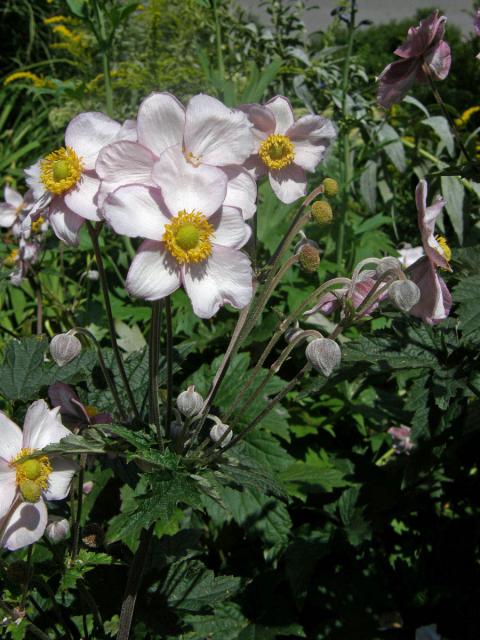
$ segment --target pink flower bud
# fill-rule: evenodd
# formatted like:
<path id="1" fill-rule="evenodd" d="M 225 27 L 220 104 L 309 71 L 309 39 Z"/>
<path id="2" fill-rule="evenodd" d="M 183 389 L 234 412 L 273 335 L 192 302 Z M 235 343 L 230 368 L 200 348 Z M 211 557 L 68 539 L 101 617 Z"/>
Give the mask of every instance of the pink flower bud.
<path id="1" fill-rule="evenodd" d="M 83 483 L 82 490 L 83 494 L 86 495 L 90 494 L 94 486 L 94 482 L 92 481 L 87 481 Z"/>

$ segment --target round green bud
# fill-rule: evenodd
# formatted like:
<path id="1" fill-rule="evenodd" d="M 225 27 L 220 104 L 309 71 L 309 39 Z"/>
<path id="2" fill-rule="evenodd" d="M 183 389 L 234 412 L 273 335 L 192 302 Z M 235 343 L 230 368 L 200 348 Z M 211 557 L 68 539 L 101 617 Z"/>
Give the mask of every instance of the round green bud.
<path id="1" fill-rule="evenodd" d="M 26 502 L 35 503 L 40 499 L 42 490 L 41 488 L 35 481 L 26 479 L 20 483 L 19 488 L 21 494 L 23 498 Z"/>
<path id="2" fill-rule="evenodd" d="M 325 178 L 322 183 L 324 188 L 324 193 L 325 197 L 330 198 L 335 197 L 338 193 L 339 189 L 337 181 L 331 178 Z"/>
<path id="3" fill-rule="evenodd" d="M 332 209 L 330 205 L 327 201 L 323 200 L 318 200 L 313 203 L 311 207 L 311 213 L 312 219 L 316 222 L 321 225 L 329 224 L 333 218 L 333 214 Z"/>
<path id="4" fill-rule="evenodd" d="M 316 271 L 320 264 L 320 255 L 318 249 L 310 244 L 305 243 L 301 247 L 298 253 L 299 263 L 302 270 L 308 273 L 312 273 Z"/>

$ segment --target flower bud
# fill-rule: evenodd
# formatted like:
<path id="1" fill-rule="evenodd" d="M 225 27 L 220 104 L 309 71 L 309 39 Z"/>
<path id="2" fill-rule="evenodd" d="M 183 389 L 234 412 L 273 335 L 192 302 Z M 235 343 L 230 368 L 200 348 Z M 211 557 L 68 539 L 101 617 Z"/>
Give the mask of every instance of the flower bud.
<path id="1" fill-rule="evenodd" d="M 19 483 L 19 489 L 22 496 L 25 501 L 31 503 L 36 503 L 40 499 L 42 490 L 40 486 L 35 481 L 26 479 Z"/>
<path id="2" fill-rule="evenodd" d="M 408 455 L 415 446 L 411 438 L 411 428 L 407 426 L 403 425 L 399 427 L 391 427 L 387 431 L 392 438 L 393 444 L 393 448 L 396 454 L 403 454 L 403 453 Z"/>
<path id="3" fill-rule="evenodd" d="M 70 533 L 70 527 L 69 523 L 67 519 L 56 516 L 49 516 L 49 521 L 46 528 L 45 533 L 46 536 L 49 541 L 54 544 L 61 542 L 69 537 Z"/>
<path id="4" fill-rule="evenodd" d="M 55 335 L 50 343 L 50 353 L 57 365 L 61 367 L 70 362 L 79 354 L 82 348 L 81 343 L 77 337 L 68 333 Z"/>
<path id="5" fill-rule="evenodd" d="M 218 422 L 210 429 L 210 437 L 216 444 L 229 429 L 229 434 L 222 440 L 221 447 L 226 447 L 232 439 L 233 433 L 230 429 L 229 425 L 225 424 Z"/>
<path id="6" fill-rule="evenodd" d="M 296 322 L 294 326 L 288 328 L 284 333 L 284 338 L 287 343 L 290 343 L 303 333 L 303 331 L 299 326 L 298 322 Z"/>
<path id="7" fill-rule="evenodd" d="M 98 281 L 99 277 L 99 272 L 96 270 L 90 270 L 86 272 L 86 278 L 92 281 Z"/>
<path id="8" fill-rule="evenodd" d="M 83 494 L 86 495 L 90 494 L 94 486 L 94 482 L 92 481 L 87 481 L 83 483 L 82 490 Z"/>
<path id="9" fill-rule="evenodd" d="M 376 270 L 376 277 L 381 278 L 387 271 L 400 271 L 402 270 L 400 261 L 394 257 L 389 256 L 382 259 L 378 264 Z"/>
<path id="10" fill-rule="evenodd" d="M 333 218 L 333 214 L 332 209 L 330 205 L 327 201 L 323 200 L 317 200 L 312 204 L 311 209 L 311 216 L 314 221 L 321 225 L 329 224 Z"/>
<path id="11" fill-rule="evenodd" d="M 415 283 L 410 280 L 399 280 L 391 284 L 388 291 L 389 298 L 398 309 L 402 311 L 407 312 L 420 301 L 421 294 L 420 289 Z"/>
<path id="12" fill-rule="evenodd" d="M 328 338 L 318 338 L 309 343 L 306 349 L 306 355 L 307 359 L 317 371 L 321 372 L 325 377 L 329 377 L 334 369 L 340 364 L 341 358 L 341 350 L 339 346 L 335 341 Z"/>
<path id="13" fill-rule="evenodd" d="M 194 384 L 185 391 L 181 392 L 177 398 L 176 403 L 180 413 L 186 417 L 190 418 L 198 414 L 202 409 L 204 401 L 201 395 L 195 391 Z"/>
<path id="14" fill-rule="evenodd" d="M 297 252 L 300 268 L 307 273 L 314 273 L 318 268 L 320 264 L 320 254 L 318 249 L 313 243 L 309 242 L 303 242 Z"/>
<path id="15" fill-rule="evenodd" d="M 331 178 L 326 177 L 322 182 L 324 189 L 324 193 L 325 197 L 329 198 L 333 198 L 337 195 L 339 190 L 337 181 Z"/>

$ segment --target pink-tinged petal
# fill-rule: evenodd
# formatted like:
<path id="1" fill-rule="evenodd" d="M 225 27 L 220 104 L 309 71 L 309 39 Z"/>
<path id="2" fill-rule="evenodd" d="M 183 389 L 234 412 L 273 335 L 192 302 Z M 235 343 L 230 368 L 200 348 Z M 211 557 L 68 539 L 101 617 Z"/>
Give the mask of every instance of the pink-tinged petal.
<path id="1" fill-rule="evenodd" d="M 10 509 L 14 501 L 16 492 L 16 473 L 7 460 L 0 458 L 0 519 L 6 515 Z"/>
<path id="2" fill-rule="evenodd" d="M 23 447 L 36 450 L 43 449 L 46 445 L 57 443 L 63 438 L 73 434 L 62 424 L 59 414 L 60 407 L 50 410 L 47 404 L 42 400 L 38 400 L 31 404 L 27 411 L 24 422 L 23 433 Z"/>
<path id="3" fill-rule="evenodd" d="M 262 140 L 275 132 L 276 121 L 273 112 L 267 107 L 257 104 L 245 104 L 236 108 L 245 113 L 253 126 L 251 130 L 256 140 L 257 148 Z"/>
<path id="4" fill-rule="evenodd" d="M 312 115 L 307 115 L 300 118 L 291 128 L 287 130 L 286 134 L 294 144 L 295 150 L 295 163 L 307 171 L 314 171 L 319 162 L 323 159 L 328 148 L 336 136 L 336 129 L 331 121 L 320 116 Z"/>
<path id="5" fill-rule="evenodd" d="M 337 296 L 333 293 L 329 292 L 321 296 L 316 305 L 305 313 L 304 315 L 309 316 L 315 313 L 319 312 L 325 315 L 329 315 L 338 308 L 342 297 L 347 291 L 347 289 L 338 290 Z"/>
<path id="6" fill-rule="evenodd" d="M 397 251 L 400 255 L 400 261 L 403 267 L 407 268 L 413 264 L 419 259 L 424 256 L 424 250 L 422 245 L 421 246 L 401 249 Z"/>
<path id="7" fill-rule="evenodd" d="M 50 460 L 53 469 L 48 479 L 48 487 L 43 493 L 46 500 L 61 500 L 67 497 L 69 492 L 72 479 L 78 467 L 74 461 L 61 457 L 56 457 Z"/>
<path id="8" fill-rule="evenodd" d="M 356 309 L 361 306 L 366 298 L 369 294 L 376 283 L 376 280 L 370 277 L 367 277 L 357 282 L 354 287 L 351 296 L 351 300 L 354 307 Z M 378 300 L 362 312 L 362 316 L 370 315 L 378 306 Z"/>
<path id="9" fill-rule="evenodd" d="M 0 227 L 8 228 L 13 225 L 17 217 L 16 209 L 7 203 L 0 203 Z"/>
<path id="10" fill-rule="evenodd" d="M 438 199 L 433 202 L 431 206 L 427 207 L 427 202 L 428 186 L 426 180 L 420 180 L 416 188 L 415 195 L 417 211 L 418 211 L 418 224 L 420 231 L 424 250 L 426 255 L 435 266 L 441 267 L 450 270 L 449 263 L 443 255 L 443 251 L 435 238 L 434 232 L 436 219 L 440 214 L 444 206 L 444 199 Z"/>
<path id="11" fill-rule="evenodd" d="M 421 295 L 420 301 L 410 310 L 410 314 L 421 319 L 428 324 L 432 325 L 443 320 L 448 316 L 452 303 L 451 296 L 444 282 L 437 274 L 434 266 L 427 257 L 423 257 L 411 266 L 408 271 L 411 280 L 419 287 Z"/>
<path id="12" fill-rule="evenodd" d="M 181 273 L 179 265 L 166 249 L 164 243 L 147 240 L 141 244 L 128 272 L 126 283 L 127 291 L 133 296 L 148 300 L 159 300 L 173 293 L 181 285 Z"/>
<path id="13" fill-rule="evenodd" d="M 106 145 L 113 141 L 122 127 L 119 123 L 100 112 L 86 112 L 78 115 L 68 124 L 65 134 L 65 144 L 73 149 L 78 156 L 82 158 L 84 169 L 91 170 L 95 168 L 95 164 L 99 151 Z"/>
<path id="14" fill-rule="evenodd" d="M 4 531 L 0 539 L 0 546 L 14 552 L 19 549 L 30 545 L 38 541 L 42 536 L 45 530 L 48 519 L 47 508 L 42 498 L 37 503 L 33 504 L 23 502 L 5 517 L 4 521 L 0 521 L 0 531 Z"/>
<path id="15" fill-rule="evenodd" d="M 378 78 L 379 86 L 377 97 L 379 104 L 385 108 L 389 108 L 395 103 L 400 102 L 414 83 L 417 78 L 418 71 L 421 70 L 421 60 L 413 58 L 394 62 L 386 67 Z"/>
<path id="16" fill-rule="evenodd" d="M 258 180 L 264 176 L 268 173 L 267 167 L 261 159 L 258 154 L 250 156 L 244 163 L 243 167 L 247 170 L 254 180 Z"/>
<path id="17" fill-rule="evenodd" d="M 273 112 L 276 124 L 274 132 L 278 134 L 285 134 L 289 128 L 293 126 L 295 120 L 292 107 L 288 99 L 282 96 L 277 96 L 267 102 L 265 106 Z"/>
<path id="18" fill-rule="evenodd" d="M 255 180 L 246 169 L 238 166 L 231 165 L 221 168 L 226 174 L 228 179 L 226 197 L 225 195 L 224 205 L 238 207 L 242 212 L 243 218 L 246 220 L 252 218 L 256 211 L 256 207 L 257 189 Z"/>
<path id="19" fill-rule="evenodd" d="M 115 141 L 126 141 L 137 142 L 137 124 L 136 120 L 130 119 L 125 120 L 120 129 L 115 137 Z"/>
<path id="20" fill-rule="evenodd" d="M 59 381 L 49 386 L 48 393 L 52 407 L 60 407 L 60 412 L 62 419 L 77 424 L 83 424 L 88 423 L 88 418 L 82 408 L 79 398 L 73 389 L 68 385 Z"/>
<path id="21" fill-rule="evenodd" d="M 76 214 L 67 207 L 62 197 L 57 197 L 52 200 L 50 207 L 48 219 L 56 236 L 68 245 L 77 245 L 79 241 L 79 231 L 81 227 L 85 222 L 85 218 Z"/>
<path id="22" fill-rule="evenodd" d="M 230 304 L 236 308 L 242 308 L 250 302 L 253 293 L 252 284 L 252 274 L 250 260 L 243 253 L 231 248 L 214 245 L 211 256 L 204 262 L 196 264 L 192 264 L 185 268 L 183 278 L 186 291 L 190 299 L 195 313 L 201 318 L 210 319 L 219 309 L 223 304 Z"/>
<path id="23" fill-rule="evenodd" d="M 98 203 L 101 207 L 106 197 L 118 188 L 130 184 L 139 184 L 147 186 L 154 186 L 151 176 L 151 172 L 157 157 L 148 149 L 144 146 L 132 141 L 120 141 L 104 147 L 99 154 L 96 164 L 96 172 L 102 182 L 98 196 Z"/>
<path id="24" fill-rule="evenodd" d="M 2 412 L 0 410 L 0 457 L 7 461 L 12 460 L 21 451 L 23 439 L 22 432 L 19 427 Z"/>
<path id="25" fill-rule="evenodd" d="M 420 56 L 426 52 L 430 46 L 440 41 L 443 37 L 445 29 L 445 23 L 447 19 L 444 15 L 439 18 L 438 11 L 435 11 L 427 18 L 421 21 L 418 27 L 411 27 L 408 32 L 407 41 L 398 47 L 394 52 L 398 56 L 404 58 L 410 58 Z"/>
<path id="26" fill-rule="evenodd" d="M 104 217 L 117 233 L 131 237 L 141 237 L 159 241 L 163 238 L 165 224 L 170 221 L 166 213 L 166 206 L 163 201 L 160 189 L 146 187 L 142 185 L 130 185 L 118 189 L 107 197 L 103 207 Z"/>
<path id="27" fill-rule="evenodd" d="M 64 194 L 64 199 L 65 203 L 69 209 L 78 215 L 86 219 L 93 221 L 100 221 L 97 205 L 97 196 L 100 185 L 100 181 L 94 172 L 88 172 L 84 171 L 78 183 L 72 188 Z"/>
<path id="28" fill-rule="evenodd" d="M 26 177 L 26 182 L 32 192 L 34 201 L 39 200 L 44 195 L 46 190 L 40 178 L 40 168 L 41 158 L 37 162 L 24 170 L 24 173 Z"/>
<path id="29" fill-rule="evenodd" d="M 430 53 L 425 57 L 425 61 L 428 65 L 436 79 L 443 80 L 448 76 L 451 64 L 451 51 L 447 42 L 443 41 L 434 47 Z"/>
<path id="30" fill-rule="evenodd" d="M 188 212 L 195 210 L 200 212 L 207 217 L 213 214 L 224 203 L 227 187 L 227 175 L 220 169 L 212 166 L 204 165 L 195 166 L 186 160 L 179 146 L 174 146 L 165 151 L 155 164 L 152 171 L 152 177 L 156 184 L 160 187 L 164 201 L 169 211 L 175 216 L 180 211 L 184 210 Z"/>
<path id="31" fill-rule="evenodd" d="M 19 193 L 7 185 L 6 185 L 4 189 L 4 196 L 5 202 L 15 209 L 23 205 L 24 200 L 20 193 Z"/>
<path id="32" fill-rule="evenodd" d="M 230 109 L 215 98 L 202 94 L 193 97 L 187 106 L 184 139 L 186 151 L 192 154 L 200 162 L 215 166 L 223 166 L 231 164 L 242 164 L 253 151 L 254 141 L 251 130 L 252 126 L 245 114 L 240 111 Z"/>
<path id="33" fill-rule="evenodd" d="M 274 192 L 281 202 L 288 204 L 293 202 L 306 194 L 306 188 L 307 180 L 304 170 L 299 166 L 292 164 L 284 169 L 277 171 L 271 171 L 269 174 L 270 183 Z"/>
<path id="34" fill-rule="evenodd" d="M 160 156 L 168 147 L 178 144 L 182 144 L 185 124 L 185 110 L 182 104 L 172 95 L 168 93 L 153 93 L 141 103 L 138 113 L 137 122 L 138 142 L 152 151 L 156 156 Z"/>
<path id="35" fill-rule="evenodd" d="M 225 246 L 239 249 L 247 243 L 251 234 L 251 228 L 245 222 L 239 208 L 227 206 L 223 206 L 222 209 L 212 216 L 208 221 L 213 225 L 215 230 L 212 240 L 213 245 Z"/>

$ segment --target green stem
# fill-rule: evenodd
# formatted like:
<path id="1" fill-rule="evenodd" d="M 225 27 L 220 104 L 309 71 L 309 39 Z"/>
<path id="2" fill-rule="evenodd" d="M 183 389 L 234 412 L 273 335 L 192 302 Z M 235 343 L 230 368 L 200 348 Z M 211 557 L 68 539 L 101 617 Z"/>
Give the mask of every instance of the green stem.
<path id="1" fill-rule="evenodd" d="M 77 506 L 75 518 L 73 524 L 72 561 L 75 561 L 78 555 L 80 535 L 83 503 L 83 493 L 84 473 L 87 454 L 80 454 L 80 469 L 78 477 L 77 492 Z"/>
<path id="2" fill-rule="evenodd" d="M 149 416 L 150 422 L 156 426 L 158 442 L 162 451 L 164 447 L 163 439 L 160 422 L 158 388 L 158 371 L 159 353 L 160 331 L 162 301 L 156 301 L 152 303 L 152 310 L 149 345 Z"/>
<path id="3" fill-rule="evenodd" d="M 87 221 L 87 228 L 93 247 L 97 265 L 104 301 L 112 347 L 123 384 L 128 397 L 131 408 L 137 422 L 141 421 L 132 391 L 130 387 L 124 366 L 122 357 L 117 342 L 113 314 L 111 306 L 108 284 L 98 239 L 98 235 L 101 230 L 101 224 L 95 229 L 91 222 Z"/>
<path id="4" fill-rule="evenodd" d="M 218 14 L 217 4 L 217 0 L 212 0 L 212 6 L 214 18 L 215 26 L 216 54 L 217 52 L 217 63 L 219 74 L 222 80 L 225 78 L 225 69 L 223 57 L 222 46 L 222 38 L 220 22 Z"/>
<path id="5" fill-rule="evenodd" d="M 165 433 L 169 433 L 170 426 L 172 419 L 173 389 L 173 325 L 171 301 L 170 296 L 168 296 L 165 301 L 166 321 L 166 350 L 167 372 L 167 392 L 166 415 Z"/>
<path id="6" fill-rule="evenodd" d="M 106 110 L 108 114 L 112 119 L 114 115 L 113 104 L 113 92 L 111 78 L 110 67 L 110 63 L 109 56 L 107 52 L 102 52 L 102 63 L 103 69 L 104 81 L 106 100 Z"/>

